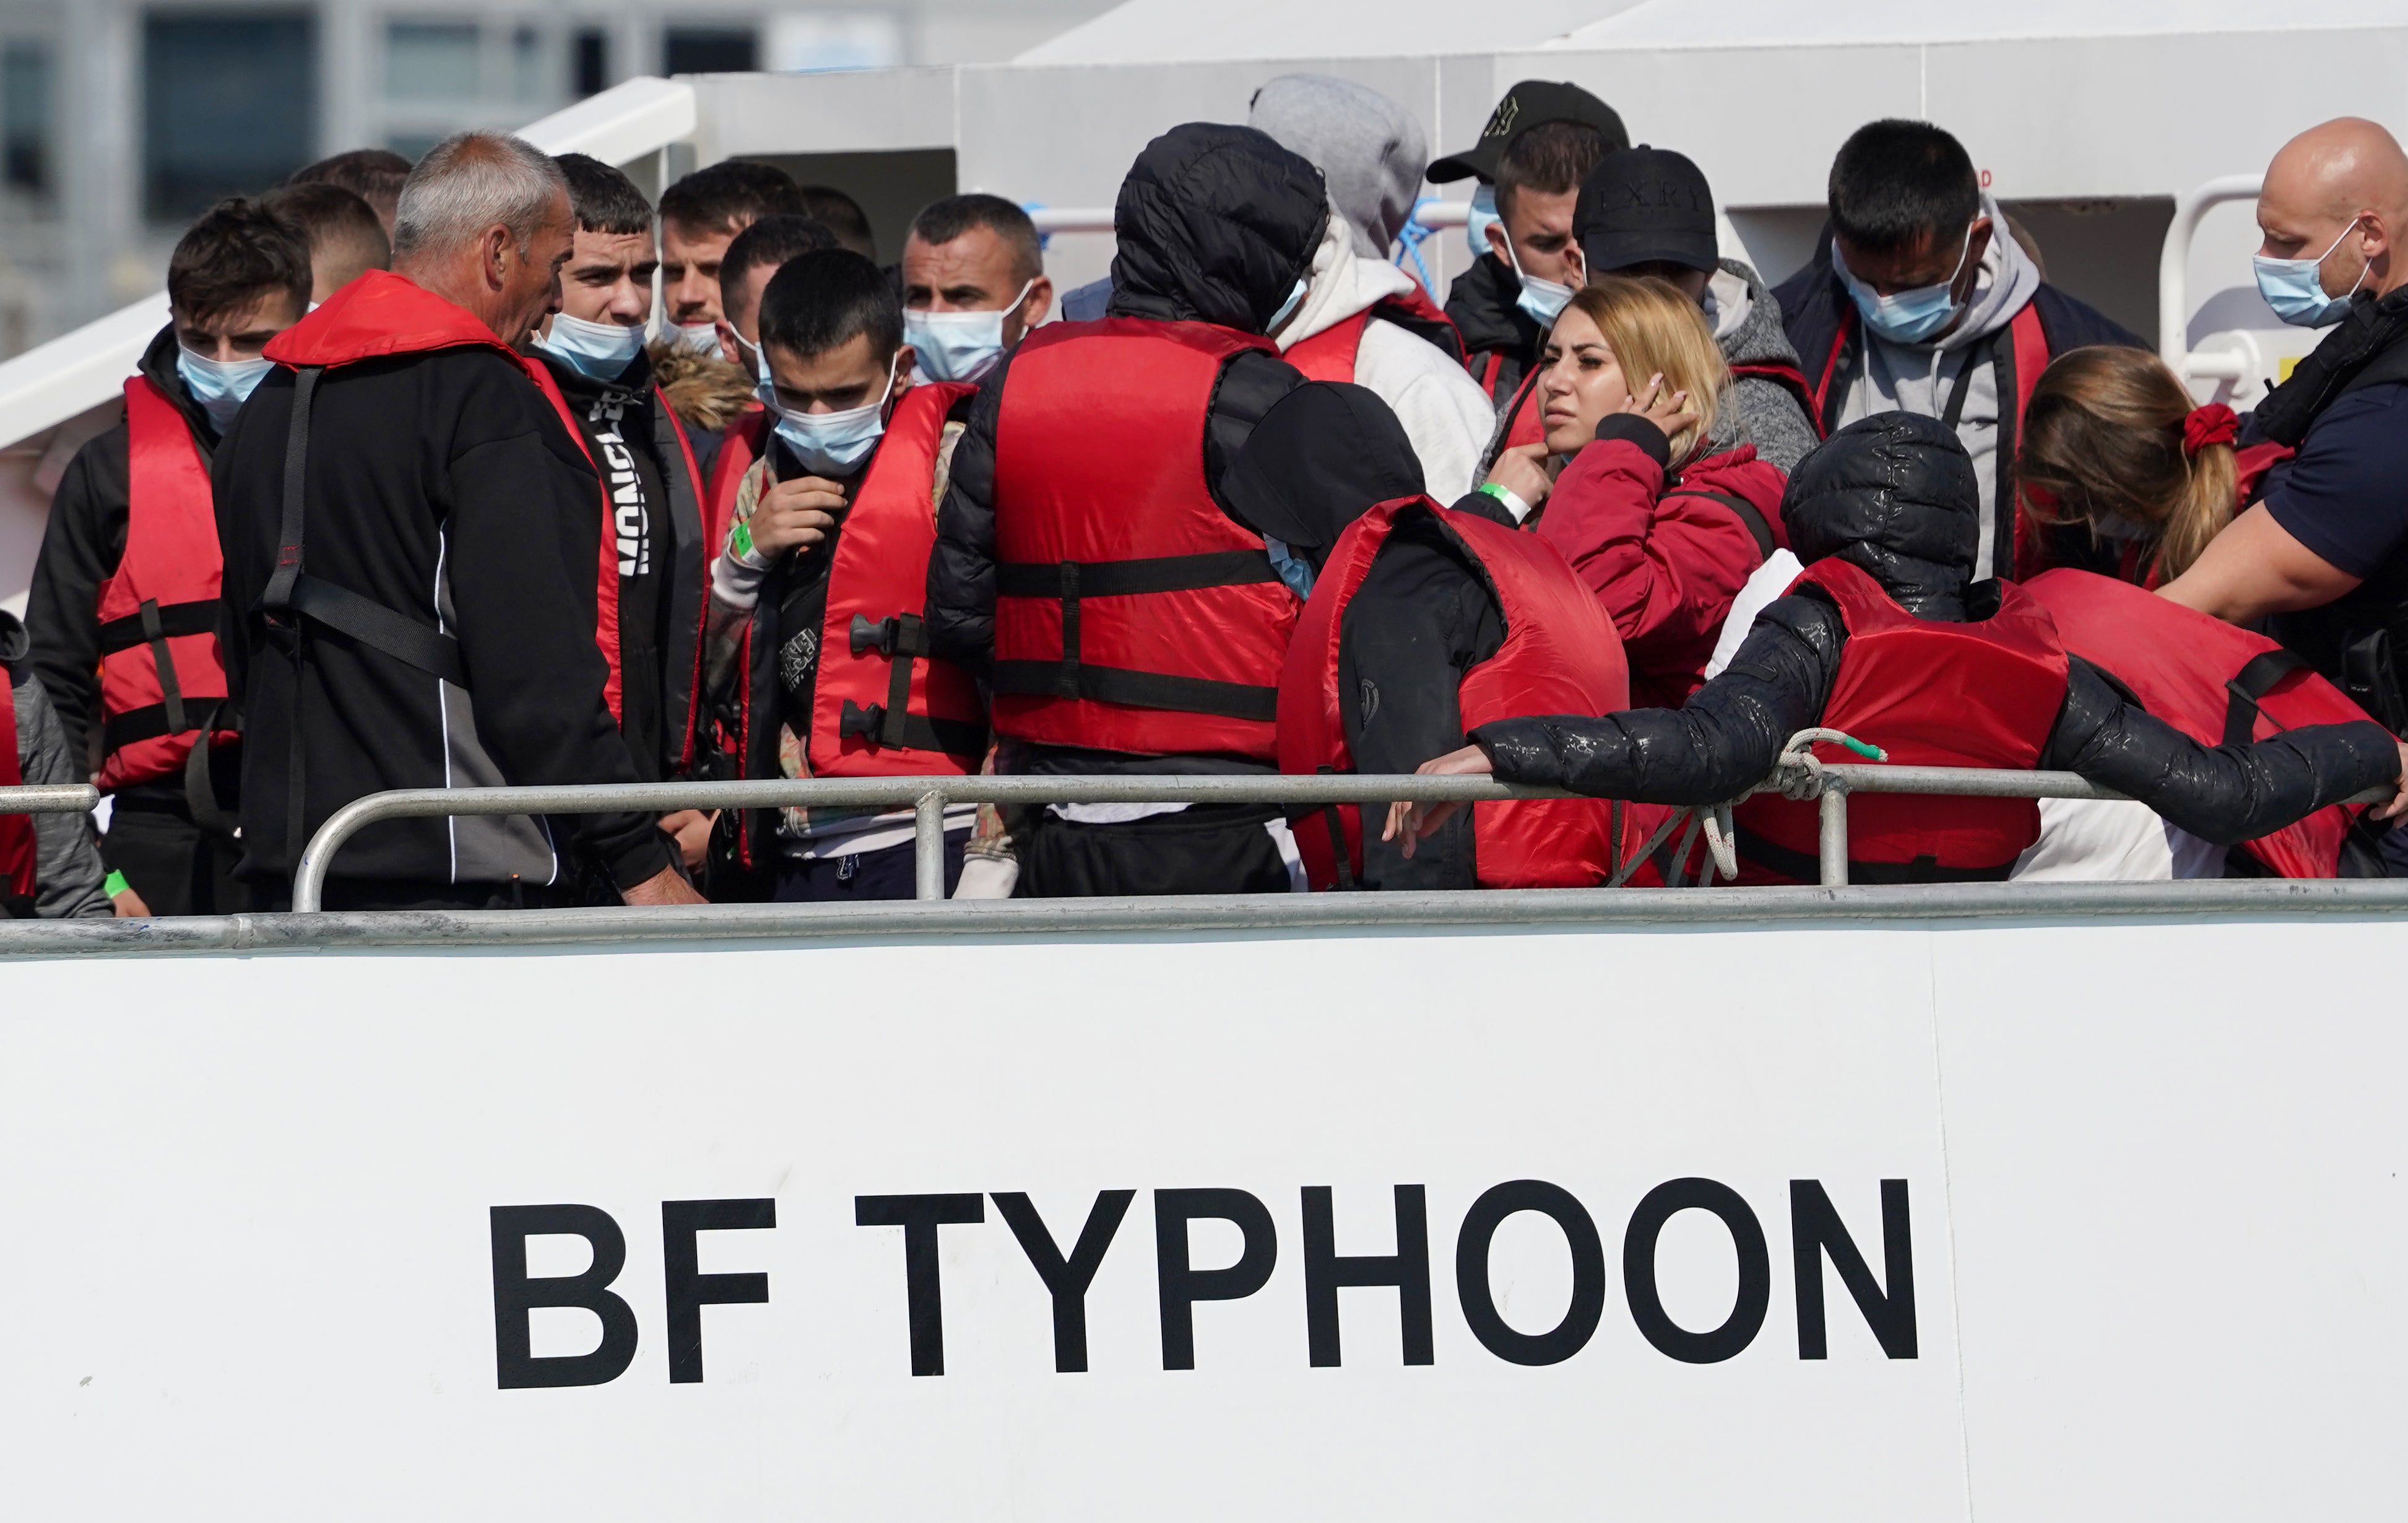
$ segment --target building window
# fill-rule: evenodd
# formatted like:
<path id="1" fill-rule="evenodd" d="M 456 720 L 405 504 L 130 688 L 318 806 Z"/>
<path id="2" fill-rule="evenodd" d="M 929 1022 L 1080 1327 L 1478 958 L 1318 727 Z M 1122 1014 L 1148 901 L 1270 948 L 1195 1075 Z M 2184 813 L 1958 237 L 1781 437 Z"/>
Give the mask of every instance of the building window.
<path id="1" fill-rule="evenodd" d="M 535 26 L 521 24 L 512 31 L 510 41 L 511 81 L 514 98 L 523 103 L 535 103 L 546 99 L 551 93 L 545 84 L 540 36 Z"/>
<path id="2" fill-rule="evenodd" d="M 609 38 L 608 33 L 598 28 L 584 28 L 574 35 L 572 52 L 572 94 L 580 99 L 599 93 L 609 86 Z"/>
<path id="3" fill-rule="evenodd" d="M 670 27 L 664 34 L 664 74 L 751 73 L 758 69 L 758 35 L 751 29 Z"/>
<path id="4" fill-rule="evenodd" d="M 385 94 L 394 101 L 449 103 L 473 101 L 480 96 L 480 32 L 475 23 L 394 22 L 387 25 L 385 48 Z"/>
<path id="5" fill-rule="evenodd" d="M 0 50 L 0 164 L 5 165 L 5 180 L 10 188 L 36 194 L 46 194 L 53 189 L 52 52 L 46 43 L 18 43 Z"/>
<path id="6" fill-rule="evenodd" d="M 175 11 L 145 17 L 142 84 L 145 208 L 154 220 L 179 220 L 194 215 L 226 194 L 262 191 L 310 159 L 315 140 L 317 45 L 309 13 Z"/>

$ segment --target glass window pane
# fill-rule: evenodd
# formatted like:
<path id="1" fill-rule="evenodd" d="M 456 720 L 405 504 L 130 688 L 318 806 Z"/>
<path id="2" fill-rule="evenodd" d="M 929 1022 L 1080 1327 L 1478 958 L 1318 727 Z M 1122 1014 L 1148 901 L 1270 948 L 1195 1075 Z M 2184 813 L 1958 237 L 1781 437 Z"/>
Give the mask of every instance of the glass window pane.
<path id="1" fill-rule="evenodd" d="M 0 55 L 0 164 L 4 164 L 6 183 L 14 188 L 37 194 L 49 192 L 52 184 L 52 56 L 49 46 L 37 43 L 10 44 Z"/>
<path id="2" fill-rule="evenodd" d="M 758 34 L 749 29 L 670 27 L 664 33 L 664 72 L 670 75 L 712 73 L 752 72 L 758 68 Z"/>
<path id="3" fill-rule="evenodd" d="M 609 39 L 608 34 L 598 29 L 588 28 L 578 31 L 574 38 L 572 71 L 572 93 L 580 99 L 598 93 L 609 86 Z"/>
<path id="4" fill-rule="evenodd" d="M 144 19 L 143 127 L 146 210 L 153 219 L 171 220 L 195 215 L 223 195 L 262 191 L 312 158 L 315 139 L 316 52 L 313 20 L 308 13 L 218 12 L 153 12 Z"/>
<path id="5" fill-rule="evenodd" d="M 475 23 L 394 22 L 387 26 L 385 54 L 386 95 L 392 100 L 410 102 L 455 102 L 474 100 L 480 95 L 480 30 Z"/>

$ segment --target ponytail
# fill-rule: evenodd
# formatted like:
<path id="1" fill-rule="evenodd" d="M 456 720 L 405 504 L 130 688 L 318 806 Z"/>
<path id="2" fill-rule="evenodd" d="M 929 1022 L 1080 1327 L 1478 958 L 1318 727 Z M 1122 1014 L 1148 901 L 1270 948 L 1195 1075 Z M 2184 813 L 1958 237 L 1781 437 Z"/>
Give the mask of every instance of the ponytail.
<path id="1" fill-rule="evenodd" d="M 2179 576 L 2196 561 L 2213 539 L 2230 524 L 2236 510 L 2237 467 L 2234 448 L 2229 441 L 2203 445 L 2190 456 L 2188 483 L 2163 523 L 2153 577 L 2159 585 Z"/>

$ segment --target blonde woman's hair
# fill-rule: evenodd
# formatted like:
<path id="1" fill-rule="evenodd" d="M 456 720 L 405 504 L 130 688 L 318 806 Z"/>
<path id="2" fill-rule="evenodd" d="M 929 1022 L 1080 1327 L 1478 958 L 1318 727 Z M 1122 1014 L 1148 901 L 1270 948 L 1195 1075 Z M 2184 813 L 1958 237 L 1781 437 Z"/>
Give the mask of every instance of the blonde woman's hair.
<path id="1" fill-rule="evenodd" d="M 2092 345 L 2066 352 L 2042 371 L 2028 406 L 2016 464 L 2019 498 L 2026 512 L 2040 523 L 2095 524 L 2110 515 L 2155 531 L 2155 571 L 2163 582 L 2181 575 L 2235 515 L 2237 471 L 2232 445 L 2211 444 L 2186 457 L 2184 447 L 2186 420 L 2195 405 L 2186 388 L 2157 357 L 2143 350 Z"/>
<path id="2" fill-rule="evenodd" d="M 1670 455 L 1676 466 L 1687 460 L 1713 429 L 1721 395 L 1730 380 L 1727 365 L 1697 302 L 1660 276 L 1601 275 L 1570 297 L 1567 309 L 1577 309 L 1596 325 L 1616 359 L 1628 387 L 1635 395 L 1653 375 L 1661 374 L 1665 392 L 1685 391 L 1698 422 L 1682 429 L 1670 440 Z"/>

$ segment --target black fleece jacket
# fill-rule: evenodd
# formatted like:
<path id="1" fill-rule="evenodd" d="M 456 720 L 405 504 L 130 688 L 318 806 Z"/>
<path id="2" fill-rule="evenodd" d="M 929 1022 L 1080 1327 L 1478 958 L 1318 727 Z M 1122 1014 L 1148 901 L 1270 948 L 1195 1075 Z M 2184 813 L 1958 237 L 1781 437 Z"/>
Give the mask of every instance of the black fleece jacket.
<path id="1" fill-rule="evenodd" d="M 1499 721 L 1471 732 L 1503 782 L 1559 785 L 1586 795 L 1675 805 L 1707 804 L 1733 798 L 1769 775 L 1789 736 L 1819 723 L 1842 661 L 1847 629 L 1835 605 L 1809 591 L 1782 597 L 1763 610 L 1729 667 L 1677 710 L 1637 710 L 1599 717 L 1556 716 Z M 2087 662 L 2072 659 L 2067 696 L 2038 764 L 2041 769 L 2068 770 L 2139 800 L 2179 827 L 2218 845 L 2256 839 L 2361 791 L 2398 780 L 2400 753 L 2389 733 L 2372 722 L 2303 727 L 2246 745 L 2204 747 L 2125 697 Z M 1997 584 L 1982 583 L 1967 596 L 1977 616 Z"/>
<path id="2" fill-rule="evenodd" d="M 378 790 L 466 785 L 637 783 L 639 775 L 602 698 L 606 668 L 595 639 L 601 493 L 595 474 L 538 390 L 508 354 L 466 346 L 347 365 L 324 372 L 313 405 L 307 474 L 308 571 L 433 627 L 437 619 L 459 640 L 471 686 L 466 701 L 429 675 L 313 625 L 300 716 L 306 740 L 307 830 L 348 801 Z M 286 841 L 288 756 L 295 710 L 294 668 L 255 609 L 278 561 L 283 467 L 294 375 L 281 367 L 262 381 L 214 459 L 216 500 L 225 561 L 221 627 L 231 685 L 246 719 L 242 876 L 273 883 L 287 877 L 299 844 Z M 552 841 L 565 834 L 622 889 L 657 874 L 671 859 L 651 813 L 578 814 L 547 826 L 510 817 L 406 820 L 370 826 L 336 858 L 331 877 L 372 887 L 566 883 Z"/>
<path id="3" fill-rule="evenodd" d="M 71 754 L 87 772 L 98 765 L 100 720 L 98 596 L 101 585 L 117 573 L 126 545 L 130 497 L 129 429 L 122 418 L 81 447 L 63 475 L 53 499 L 28 598 L 25 626 L 31 640 L 30 663 L 55 708 Z M 146 349 L 138 367 L 185 416 L 205 466 L 219 443 L 217 432 L 189 394 L 176 367 L 177 343 L 172 326 L 162 329 Z M 184 803 L 182 780 L 165 779 L 126 791 L 152 794 L 179 811 Z M 220 780 L 220 797 L 233 797 L 231 777 Z M 222 750 L 230 767 L 236 754 Z"/>

